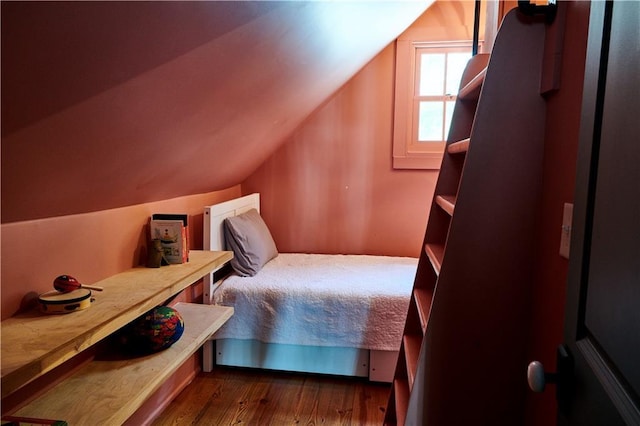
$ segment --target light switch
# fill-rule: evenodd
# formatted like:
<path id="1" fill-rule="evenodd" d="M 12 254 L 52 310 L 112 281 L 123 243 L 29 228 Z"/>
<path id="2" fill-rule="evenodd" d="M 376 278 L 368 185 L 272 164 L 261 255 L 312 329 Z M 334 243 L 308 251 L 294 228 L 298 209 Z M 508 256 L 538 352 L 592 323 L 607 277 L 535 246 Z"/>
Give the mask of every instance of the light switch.
<path id="1" fill-rule="evenodd" d="M 569 259 L 572 224 L 573 204 L 565 203 L 563 211 L 563 216 L 561 232 L 560 248 L 559 253 L 562 257 Z"/>

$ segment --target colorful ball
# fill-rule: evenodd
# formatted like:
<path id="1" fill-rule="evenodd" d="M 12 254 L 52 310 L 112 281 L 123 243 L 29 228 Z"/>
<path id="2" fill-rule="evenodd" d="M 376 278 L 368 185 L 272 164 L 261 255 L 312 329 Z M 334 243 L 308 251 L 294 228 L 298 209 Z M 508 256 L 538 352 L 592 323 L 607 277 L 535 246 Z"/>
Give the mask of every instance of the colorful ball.
<path id="1" fill-rule="evenodd" d="M 167 348 L 174 344 L 182 336 L 184 329 L 184 322 L 179 312 L 173 308 L 165 306 L 158 306 L 148 312 L 134 321 L 131 325 L 131 331 L 128 339 L 130 344 L 135 349 L 146 352 L 156 352 Z"/>

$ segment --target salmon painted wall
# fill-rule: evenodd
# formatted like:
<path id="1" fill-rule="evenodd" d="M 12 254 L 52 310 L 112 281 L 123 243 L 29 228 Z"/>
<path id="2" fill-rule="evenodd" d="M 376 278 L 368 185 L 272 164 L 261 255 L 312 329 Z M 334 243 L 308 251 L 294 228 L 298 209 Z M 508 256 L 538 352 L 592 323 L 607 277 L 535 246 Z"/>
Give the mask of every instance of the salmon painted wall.
<path id="1" fill-rule="evenodd" d="M 428 6 L 430 2 L 365 1 L 361 2 L 269 1 L 228 2 L 222 1 L 178 2 L 2 2 L 2 23 L 2 223 L 91 212 L 219 190 L 236 185 L 254 171 L 305 118 L 414 21 Z"/>
<path id="2" fill-rule="evenodd" d="M 392 150 L 395 67 L 395 44 L 387 47 L 319 109 L 266 161 L 242 184 L 242 193 L 261 192 L 262 214 L 271 230 L 279 250 L 285 252 L 378 254 L 417 257 L 420 251 L 437 176 L 438 170 L 393 170 L 392 165 Z M 436 2 L 398 38 L 411 37 L 434 41 L 471 39 L 474 2 Z"/>
<path id="3" fill-rule="evenodd" d="M 572 203 L 574 196 L 576 165 L 579 131 L 590 4 L 582 1 L 567 1 L 560 4 L 565 8 L 566 16 L 559 90 L 547 96 L 547 103 L 542 210 L 540 215 L 539 250 L 538 267 L 531 299 L 531 324 L 529 332 L 529 344 L 528 359 L 541 361 L 547 371 L 556 371 L 556 347 L 563 342 L 564 308 L 568 266 L 568 260 L 559 255 L 563 208 L 564 203 Z M 527 426 L 544 426 L 556 423 L 557 408 L 554 386 L 549 386 L 544 393 L 528 392 L 524 418 Z M 527 369 L 523 365 L 523 376 Z"/>
<path id="4" fill-rule="evenodd" d="M 150 215 L 154 213 L 187 213 L 190 220 L 190 245 L 192 249 L 203 249 L 202 229 L 203 207 L 212 204 L 240 196 L 240 185 L 225 190 L 98 212 L 5 224 L 1 228 L 1 246 L 2 250 L 1 267 L 2 320 L 11 316 L 35 295 L 52 290 L 52 279 L 61 274 L 70 274 L 87 285 L 145 262 L 147 226 Z"/>
<path id="5" fill-rule="evenodd" d="M 262 213 L 272 232 L 279 250 L 283 252 L 346 253 L 417 256 L 426 224 L 426 220 L 438 171 L 392 170 L 391 143 L 393 116 L 393 90 L 394 46 L 390 45 L 329 102 L 320 109 L 267 161 L 248 179 L 242 183 L 243 193 L 258 192 L 262 194 Z"/>

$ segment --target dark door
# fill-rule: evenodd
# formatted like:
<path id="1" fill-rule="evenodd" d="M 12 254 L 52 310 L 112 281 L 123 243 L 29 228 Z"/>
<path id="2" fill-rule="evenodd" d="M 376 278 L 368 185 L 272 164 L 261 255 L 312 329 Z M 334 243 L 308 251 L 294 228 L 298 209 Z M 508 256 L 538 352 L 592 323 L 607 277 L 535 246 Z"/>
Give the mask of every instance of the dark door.
<path id="1" fill-rule="evenodd" d="M 623 424 L 640 425 L 640 124 L 640 1 L 619 1 L 611 2 L 593 1 L 591 5 L 591 12 L 579 150 L 565 324 L 565 343 L 574 361 L 573 376 L 569 386 L 567 400 L 560 402 L 559 423 L 575 425 L 612 425 Z"/>

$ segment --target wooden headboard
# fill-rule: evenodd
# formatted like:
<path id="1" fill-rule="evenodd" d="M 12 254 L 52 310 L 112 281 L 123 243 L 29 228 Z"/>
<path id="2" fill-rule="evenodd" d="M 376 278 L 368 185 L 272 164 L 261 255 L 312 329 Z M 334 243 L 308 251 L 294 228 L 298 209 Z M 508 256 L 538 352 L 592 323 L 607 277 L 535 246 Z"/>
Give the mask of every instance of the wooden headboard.
<path id="1" fill-rule="evenodd" d="M 249 195 L 210 206 L 204 207 L 204 220 L 203 229 L 204 235 L 203 242 L 204 250 L 225 250 L 223 224 L 225 218 L 235 216 L 254 208 L 260 213 L 260 200 L 259 193 L 254 193 Z"/>
<path id="2" fill-rule="evenodd" d="M 203 232 L 203 249 L 216 251 L 225 250 L 223 224 L 225 218 L 235 216 L 254 208 L 260 212 L 260 202 L 259 193 L 255 193 L 210 206 L 204 207 Z M 213 292 L 216 285 L 216 277 L 214 272 L 204 276 L 203 289 L 203 304 L 213 304 Z M 214 355 L 212 341 L 208 340 L 203 346 L 203 370 L 207 372 L 212 371 Z"/>
<path id="3" fill-rule="evenodd" d="M 225 218 L 235 216 L 254 208 L 260 212 L 260 202 L 259 193 L 254 193 L 249 195 L 210 206 L 204 207 L 203 232 L 203 249 L 216 251 L 225 250 L 223 223 Z M 204 277 L 203 288 L 203 304 L 213 304 L 213 292 L 217 281 L 215 273 L 210 273 Z M 203 346 L 203 370 L 207 372 L 212 371 L 214 355 L 212 341 L 208 340 Z"/>

